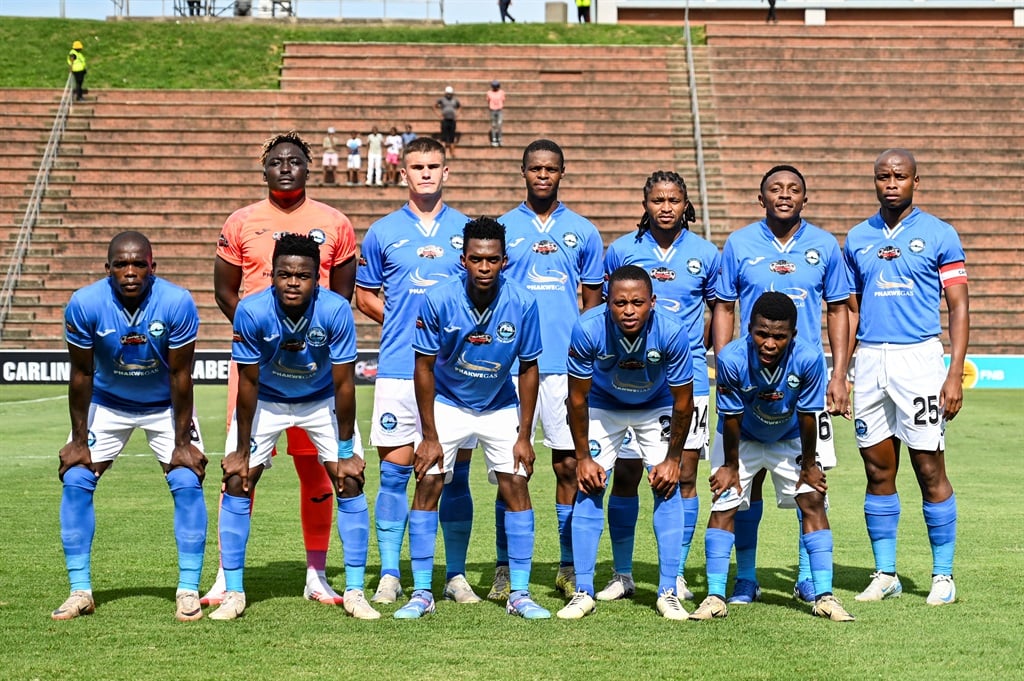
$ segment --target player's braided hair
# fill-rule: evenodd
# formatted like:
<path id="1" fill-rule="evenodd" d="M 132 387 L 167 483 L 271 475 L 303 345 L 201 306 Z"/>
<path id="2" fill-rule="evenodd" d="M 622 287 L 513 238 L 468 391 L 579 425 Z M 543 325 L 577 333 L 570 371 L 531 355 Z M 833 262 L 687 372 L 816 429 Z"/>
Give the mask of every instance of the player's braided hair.
<path id="1" fill-rule="evenodd" d="M 320 248 L 318 243 L 310 236 L 291 233 L 285 233 L 276 241 L 272 259 L 272 263 L 276 263 L 277 259 L 284 256 L 298 256 L 311 258 L 314 263 L 314 275 L 319 276 L 320 258 Z"/>
<path id="2" fill-rule="evenodd" d="M 681 228 L 686 229 L 686 224 L 696 220 L 694 207 L 688 198 L 688 193 L 684 179 L 677 173 L 673 171 L 657 170 L 647 180 L 644 186 L 644 200 L 645 206 L 651 191 L 656 184 L 667 182 L 675 184 L 681 191 L 687 202 L 683 217 Z M 637 226 L 638 230 L 635 239 L 639 242 L 645 233 L 651 230 L 651 221 L 646 208 Z"/>
<path id="3" fill-rule="evenodd" d="M 790 328 L 795 330 L 797 319 L 797 309 L 792 299 L 784 293 L 775 291 L 770 291 L 762 294 L 756 301 L 752 308 L 751 317 L 751 326 L 756 316 L 760 316 L 766 320 L 773 321 L 782 321 L 789 322 Z"/>
<path id="4" fill-rule="evenodd" d="M 265 165 L 268 156 L 271 150 L 278 145 L 284 143 L 291 143 L 300 148 L 304 155 L 307 162 L 311 161 L 312 157 L 309 144 L 301 137 L 297 131 L 292 130 L 288 132 L 275 135 L 267 139 L 263 144 L 261 150 L 260 161 L 261 165 Z"/>
<path id="5" fill-rule="evenodd" d="M 471 239 L 487 240 L 496 240 L 500 241 L 502 254 L 506 253 L 506 230 L 505 226 L 493 218 L 483 215 L 478 218 L 468 221 L 465 225 L 463 231 L 463 251 L 464 253 Z"/>

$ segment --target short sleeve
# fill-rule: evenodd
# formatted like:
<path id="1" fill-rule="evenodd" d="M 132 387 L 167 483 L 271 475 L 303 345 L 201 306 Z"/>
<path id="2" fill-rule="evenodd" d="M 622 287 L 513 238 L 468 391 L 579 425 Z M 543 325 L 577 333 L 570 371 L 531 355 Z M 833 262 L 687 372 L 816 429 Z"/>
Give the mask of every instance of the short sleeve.
<path id="1" fill-rule="evenodd" d="M 541 355 L 542 349 L 539 315 L 536 300 L 531 297 L 526 303 L 523 318 L 522 340 L 519 347 L 518 355 L 519 361 L 529 361 L 537 359 Z"/>
<path id="2" fill-rule="evenodd" d="M 81 294 L 77 291 L 71 298 L 65 309 L 65 336 L 67 343 L 83 349 L 93 348 L 93 334 L 95 321 L 87 312 L 81 301 Z"/>
<path id="3" fill-rule="evenodd" d="M 721 255 L 719 272 L 715 283 L 715 298 L 728 302 L 733 302 L 737 300 L 738 294 L 736 287 L 736 283 L 738 272 L 736 258 L 733 251 L 733 244 L 731 239 L 727 239 Z"/>
<path id="4" fill-rule="evenodd" d="M 567 373 L 576 378 L 589 379 L 593 376 L 594 356 L 594 348 L 581 322 L 577 320 L 572 329 L 567 362 Z"/>
<path id="5" fill-rule="evenodd" d="M 422 300 L 420 310 L 415 322 L 415 330 L 413 344 L 413 349 L 420 354 L 429 355 L 437 355 L 440 349 L 440 333 L 439 312 L 432 296 L 426 295 Z"/>
<path id="6" fill-rule="evenodd" d="M 168 338 L 168 348 L 175 349 L 182 347 L 196 340 L 200 321 L 198 311 L 194 301 L 187 291 L 181 290 L 179 294 L 178 302 L 168 323 L 170 327 Z"/>
<path id="7" fill-rule="evenodd" d="M 364 288 L 379 289 L 383 284 L 383 258 L 377 231 L 371 228 L 367 233 L 361 246 L 361 251 L 356 274 L 356 283 Z"/>
<path id="8" fill-rule="evenodd" d="M 261 354 L 258 344 L 259 326 L 250 309 L 250 305 L 246 305 L 246 299 L 242 300 L 237 308 L 233 324 L 232 343 L 232 360 L 238 363 L 247 365 L 258 364 Z"/>

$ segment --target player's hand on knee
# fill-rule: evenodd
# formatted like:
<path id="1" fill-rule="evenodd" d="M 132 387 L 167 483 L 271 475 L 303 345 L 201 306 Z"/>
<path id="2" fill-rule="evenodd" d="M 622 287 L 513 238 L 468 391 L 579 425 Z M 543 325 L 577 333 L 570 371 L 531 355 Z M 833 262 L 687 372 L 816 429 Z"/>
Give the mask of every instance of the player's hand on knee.
<path id="1" fill-rule="evenodd" d="M 648 475 L 648 479 L 651 486 L 655 493 L 667 499 L 671 497 L 675 492 L 677 488 L 679 479 L 679 462 L 674 460 L 667 459 L 661 463 L 652 467 Z"/>
<path id="2" fill-rule="evenodd" d="M 58 476 L 62 482 L 66 472 L 75 466 L 83 466 L 94 471 L 91 458 L 91 453 L 87 444 L 71 441 L 59 450 L 59 461 Z"/>
<path id="3" fill-rule="evenodd" d="M 361 486 L 365 481 L 364 477 L 365 467 L 365 461 L 362 457 L 354 456 L 347 459 L 339 460 L 336 468 L 338 479 L 342 485 L 347 477 L 351 479 Z"/>
<path id="4" fill-rule="evenodd" d="M 417 482 L 421 481 L 430 469 L 435 466 L 439 468 L 441 473 L 444 473 L 443 468 L 443 451 L 438 440 L 430 440 L 424 439 L 416 449 L 414 454 L 413 465 Z"/>
<path id="5" fill-rule="evenodd" d="M 588 457 L 577 461 L 576 471 L 579 490 L 588 495 L 605 488 L 606 484 L 606 477 L 604 469 L 592 458 Z"/>
<path id="6" fill-rule="evenodd" d="M 227 491 L 227 483 L 232 477 L 236 476 L 240 479 L 242 491 L 248 494 L 249 490 L 249 457 L 247 453 L 243 453 L 239 451 L 228 453 L 221 462 L 221 467 L 223 472 L 222 481 L 222 491 Z"/>
<path id="7" fill-rule="evenodd" d="M 534 466 L 536 455 L 531 443 L 527 442 L 517 441 L 513 448 L 513 461 L 514 465 L 513 472 L 517 474 L 521 465 L 522 466 L 528 480 L 532 477 L 534 470 Z"/>
<path id="8" fill-rule="evenodd" d="M 730 489 L 734 489 L 738 495 L 742 495 L 742 489 L 739 482 L 738 470 L 730 466 L 723 465 L 716 469 L 709 478 L 710 488 L 713 496 L 711 501 L 716 502 L 723 494 Z"/>
<path id="9" fill-rule="evenodd" d="M 801 473 L 798 481 L 798 485 L 805 484 L 811 487 L 820 493 L 825 494 L 828 488 L 824 471 L 817 465 L 815 465 L 808 469 L 801 469 Z"/>
<path id="10" fill-rule="evenodd" d="M 208 460 L 204 453 L 194 445 L 190 443 L 180 446 L 176 446 L 172 452 L 171 458 L 169 464 L 169 468 L 182 467 L 187 468 L 194 472 L 201 483 L 204 481 Z"/>

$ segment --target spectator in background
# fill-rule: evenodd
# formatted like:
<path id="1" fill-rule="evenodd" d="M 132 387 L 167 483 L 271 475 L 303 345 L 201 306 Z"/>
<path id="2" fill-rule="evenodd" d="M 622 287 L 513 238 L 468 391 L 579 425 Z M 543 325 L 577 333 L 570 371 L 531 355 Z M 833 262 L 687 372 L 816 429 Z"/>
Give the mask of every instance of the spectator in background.
<path id="1" fill-rule="evenodd" d="M 456 122 L 457 112 L 461 105 L 459 101 L 454 95 L 454 90 L 452 86 L 447 86 L 444 91 L 444 96 L 437 100 L 434 107 L 441 117 L 441 142 L 445 145 L 447 158 L 455 159 L 456 131 Z"/>
<path id="2" fill-rule="evenodd" d="M 329 127 L 327 130 L 327 134 L 323 139 L 322 145 L 323 151 L 322 159 L 323 181 L 324 184 L 336 184 L 336 171 L 338 163 L 337 143 L 335 139 L 335 128 Z"/>
<path id="3" fill-rule="evenodd" d="M 769 7 L 766 19 L 766 23 L 778 23 L 778 19 L 775 11 L 776 0 L 767 0 Z"/>
<path id="4" fill-rule="evenodd" d="M 515 20 L 509 13 L 509 7 L 511 3 L 511 0 L 498 0 L 498 4 L 501 16 L 502 23 L 506 23 L 506 19 L 511 22 L 515 24 Z"/>
<path id="5" fill-rule="evenodd" d="M 591 0 L 575 0 L 578 13 L 578 23 L 590 23 L 591 19 L 590 14 Z"/>
<path id="6" fill-rule="evenodd" d="M 359 183 L 359 171 L 361 167 L 361 161 L 360 150 L 362 142 L 356 131 L 353 131 L 350 138 L 346 141 L 346 148 L 348 149 L 347 170 L 347 186 L 353 186 Z"/>
<path id="7" fill-rule="evenodd" d="M 188 0 L 187 4 L 188 6 L 188 12 L 189 16 L 198 16 L 202 14 L 201 5 L 201 0 Z"/>
<path id="8" fill-rule="evenodd" d="M 408 147 L 413 140 L 417 139 L 418 135 L 414 132 L 413 132 L 411 124 L 405 124 L 405 132 L 403 132 L 402 137 L 403 150 Z M 407 180 L 405 176 L 400 174 L 400 186 L 408 186 Z"/>
<path id="9" fill-rule="evenodd" d="M 373 126 L 367 140 L 367 176 L 366 185 L 383 186 L 382 177 L 382 168 L 384 137 L 379 131 L 378 126 Z"/>
<path id="10" fill-rule="evenodd" d="M 492 147 L 501 147 L 502 137 L 503 110 L 506 94 L 501 88 L 500 82 L 494 79 L 491 83 L 491 89 L 486 93 L 490 115 L 490 141 Z"/>
<path id="11" fill-rule="evenodd" d="M 75 82 L 75 97 L 76 101 L 84 101 L 84 81 L 87 71 L 86 59 L 84 53 L 84 46 L 81 41 L 77 40 L 73 42 L 72 47 L 67 56 L 67 63 L 74 78 Z"/>
<path id="12" fill-rule="evenodd" d="M 399 175 L 399 164 L 402 154 L 404 144 L 402 136 L 398 132 L 396 127 L 392 126 L 388 135 L 385 139 L 386 153 L 385 162 L 386 160 L 385 184 L 389 185 L 393 185 L 397 184 Z"/>

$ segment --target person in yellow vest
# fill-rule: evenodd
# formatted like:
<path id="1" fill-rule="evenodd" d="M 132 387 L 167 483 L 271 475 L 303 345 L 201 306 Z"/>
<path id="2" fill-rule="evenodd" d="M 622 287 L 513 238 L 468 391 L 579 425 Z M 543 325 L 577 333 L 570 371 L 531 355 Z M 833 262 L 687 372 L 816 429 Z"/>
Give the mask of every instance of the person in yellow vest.
<path id="1" fill-rule="evenodd" d="M 575 0 L 578 12 L 578 23 L 590 23 L 591 19 L 590 14 L 591 4 L 591 0 Z"/>
<path id="2" fill-rule="evenodd" d="M 86 60 L 84 53 L 84 47 L 81 41 L 77 40 L 73 42 L 72 47 L 67 56 L 67 63 L 75 80 L 75 97 L 76 101 L 84 101 L 84 90 L 83 85 L 85 76 L 87 71 Z"/>

